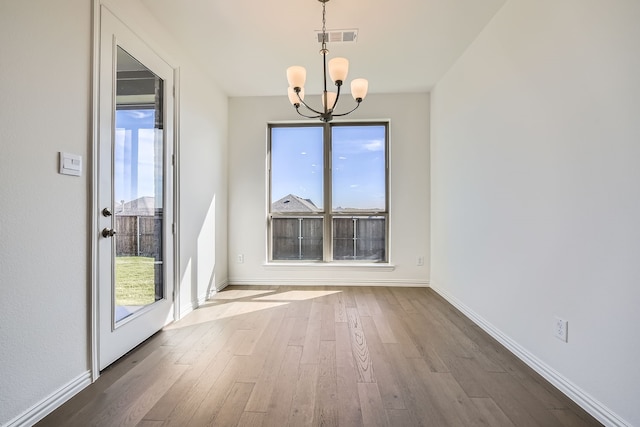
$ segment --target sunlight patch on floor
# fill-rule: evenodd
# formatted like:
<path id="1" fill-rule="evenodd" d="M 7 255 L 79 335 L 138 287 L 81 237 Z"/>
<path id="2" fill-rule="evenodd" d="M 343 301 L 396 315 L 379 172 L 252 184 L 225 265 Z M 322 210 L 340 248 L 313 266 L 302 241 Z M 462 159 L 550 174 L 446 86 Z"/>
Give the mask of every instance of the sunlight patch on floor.
<path id="1" fill-rule="evenodd" d="M 305 300 L 322 297 L 343 292 L 338 290 L 339 291 L 302 290 L 297 290 L 293 291 L 289 291 L 270 295 L 257 298 L 254 300 L 259 301 L 271 300 L 278 301 L 298 301 Z"/>
<path id="2" fill-rule="evenodd" d="M 197 309 L 181 320 L 164 328 L 165 330 L 178 329 L 226 318 L 243 315 L 260 311 L 274 308 L 289 304 L 288 302 L 268 302 L 246 301 L 236 301 L 223 304 L 215 305 L 211 305 Z"/>
<path id="3" fill-rule="evenodd" d="M 247 298 L 262 295 L 269 294 L 277 291 L 271 290 L 250 290 L 232 289 L 230 290 L 224 290 L 213 295 L 209 300 L 230 300 Z"/>
<path id="4" fill-rule="evenodd" d="M 293 302 L 325 297 L 331 295 L 341 293 L 341 290 L 298 290 L 279 292 L 272 290 L 226 289 L 213 296 L 204 304 L 184 318 L 177 322 L 169 325 L 163 329 L 167 330 L 178 329 L 227 318 L 244 315 L 287 305 Z"/>

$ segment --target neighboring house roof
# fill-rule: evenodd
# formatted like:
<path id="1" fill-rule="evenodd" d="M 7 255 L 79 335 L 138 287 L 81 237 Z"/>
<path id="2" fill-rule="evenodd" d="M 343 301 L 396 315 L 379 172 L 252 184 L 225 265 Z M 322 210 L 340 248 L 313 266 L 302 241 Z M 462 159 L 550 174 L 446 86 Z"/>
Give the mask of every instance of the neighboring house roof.
<path id="1" fill-rule="evenodd" d="M 155 198 L 150 196 L 146 196 L 127 202 L 123 204 L 119 203 L 116 203 L 115 208 L 116 215 L 126 215 L 149 216 L 154 216 L 156 212 Z"/>
<path id="2" fill-rule="evenodd" d="M 317 212 L 322 211 L 309 199 L 304 199 L 298 196 L 290 194 L 282 198 L 272 204 L 272 212 Z"/>

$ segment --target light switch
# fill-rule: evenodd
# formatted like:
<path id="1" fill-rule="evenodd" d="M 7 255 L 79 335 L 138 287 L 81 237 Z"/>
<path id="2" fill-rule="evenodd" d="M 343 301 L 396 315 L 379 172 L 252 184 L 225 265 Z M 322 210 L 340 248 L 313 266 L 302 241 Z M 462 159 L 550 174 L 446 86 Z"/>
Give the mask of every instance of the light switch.
<path id="1" fill-rule="evenodd" d="M 59 155 L 59 159 L 60 166 L 59 173 L 68 175 L 77 176 L 81 176 L 82 170 L 82 156 L 68 153 L 60 152 Z"/>

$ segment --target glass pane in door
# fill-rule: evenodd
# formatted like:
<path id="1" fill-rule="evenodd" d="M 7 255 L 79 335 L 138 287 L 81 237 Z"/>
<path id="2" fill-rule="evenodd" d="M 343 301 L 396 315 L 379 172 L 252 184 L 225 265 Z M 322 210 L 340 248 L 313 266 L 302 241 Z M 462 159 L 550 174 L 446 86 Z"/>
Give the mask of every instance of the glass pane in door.
<path id="1" fill-rule="evenodd" d="M 115 132 L 113 151 L 113 201 L 115 221 L 114 278 L 114 317 L 116 324 L 151 304 L 164 298 L 163 255 L 163 172 L 164 168 L 162 80 L 124 50 L 118 46 L 117 59 L 117 70 Z"/>

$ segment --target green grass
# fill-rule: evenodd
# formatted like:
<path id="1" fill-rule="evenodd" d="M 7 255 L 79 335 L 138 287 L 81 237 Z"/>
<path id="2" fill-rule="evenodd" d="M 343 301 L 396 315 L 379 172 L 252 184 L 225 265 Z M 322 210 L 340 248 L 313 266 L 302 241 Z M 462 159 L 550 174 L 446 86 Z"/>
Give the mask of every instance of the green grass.
<path id="1" fill-rule="evenodd" d="M 116 257 L 116 285 L 115 296 L 117 305 L 130 305 L 137 306 L 146 305 L 155 302 L 154 267 L 154 258 L 150 257 Z"/>

